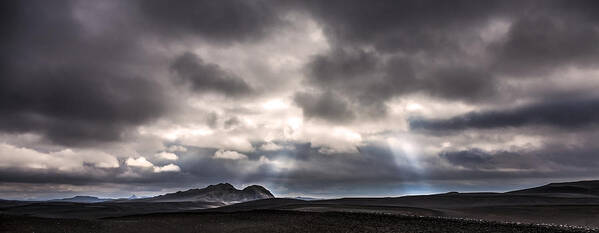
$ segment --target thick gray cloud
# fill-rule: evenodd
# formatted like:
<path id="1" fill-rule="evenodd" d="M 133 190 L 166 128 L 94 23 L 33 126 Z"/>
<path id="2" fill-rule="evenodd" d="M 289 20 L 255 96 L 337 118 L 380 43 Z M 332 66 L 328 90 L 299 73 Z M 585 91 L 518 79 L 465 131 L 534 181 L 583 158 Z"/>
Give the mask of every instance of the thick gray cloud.
<path id="1" fill-rule="evenodd" d="M 174 59 L 176 60 L 169 67 L 174 71 L 176 80 L 181 83 L 190 84 L 193 90 L 199 92 L 216 92 L 232 96 L 248 95 L 252 91 L 250 86 L 242 79 L 214 64 L 205 63 L 201 58 L 191 53 L 186 53 Z"/>
<path id="2" fill-rule="evenodd" d="M 281 12 L 277 11 L 273 2 L 260 0 L 256 1 L 250 1 L 228 0 L 215 2 L 207 0 L 196 1 L 192 0 L 188 0 L 173 2 L 167 2 L 156 0 L 139 1 L 139 10 L 142 16 L 147 22 L 147 27 L 165 36 L 176 37 L 174 38 L 197 36 L 207 39 L 215 43 L 228 43 L 239 41 L 257 39 L 270 32 L 271 27 L 282 22 L 280 16 Z"/>
<path id="3" fill-rule="evenodd" d="M 593 143 L 587 141 L 578 146 L 555 144 L 544 145 L 542 148 L 532 149 L 527 148 L 512 150 L 486 151 L 475 148 L 467 150 L 453 151 L 445 151 L 439 154 L 439 157 L 453 165 L 466 170 L 470 173 L 469 178 L 476 179 L 493 177 L 503 173 L 505 177 L 519 178 L 548 176 L 551 177 L 581 177 L 590 175 L 594 175 L 595 168 L 597 165 L 597 154 L 599 150 Z M 455 177 L 460 176 L 459 172 L 454 172 L 458 174 L 452 174 L 451 177 Z"/>
<path id="4" fill-rule="evenodd" d="M 438 98 L 459 100 L 471 102 L 483 102 L 496 96 L 498 91 L 498 84 L 491 74 L 482 69 L 466 65 L 448 65 L 438 66 L 426 64 L 399 55 L 386 60 L 379 53 L 360 50 L 337 49 L 328 54 L 315 56 L 306 68 L 308 77 L 308 82 L 319 89 L 330 91 L 335 90 L 349 99 L 359 107 L 356 111 L 366 113 L 370 116 L 383 116 L 386 112 L 385 102 L 393 97 L 417 93 L 423 93 Z"/>
<path id="5" fill-rule="evenodd" d="M 5 16 L 10 24 L 5 28 L 8 32 L 2 41 L 3 54 L 2 63 L 2 75 L 0 79 L 0 130 L 7 132 L 36 132 L 46 135 L 50 140 L 60 144 L 74 145 L 97 141 L 115 141 L 120 139 L 123 132 L 130 126 L 146 122 L 159 116 L 164 112 L 166 99 L 157 83 L 143 74 L 126 68 L 126 63 L 139 63 L 145 54 L 132 42 L 127 34 L 117 38 L 107 35 L 90 35 L 73 19 L 72 8 L 68 1 L 44 2 L 30 2 L 25 1 L 12 4 L 2 9 L 11 12 Z"/>
<path id="6" fill-rule="evenodd" d="M 348 103 L 335 94 L 331 92 L 326 92 L 321 94 L 299 93 L 295 93 L 294 99 L 295 103 L 303 109 L 303 115 L 308 118 L 312 118 L 315 117 L 332 121 L 347 121 L 352 120 L 355 116 L 353 112 L 349 108 Z"/>
<path id="7" fill-rule="evenodd" d="M 439 52 L 456 49 L 456 39 L 460 39 L 460 34 L 469 30 L 471 26 L 485 23 L 490 16 L 494 16 L 510 6 L 509 2 L 503 1 L 488 1 L 484 2 L 460 1 L 445 2 L 433 1 L 379 1 L 375 3 L 360 1 L 308 1 L 304 6 L 317 18 L 324 23 L 325 31 L 329 37 L 335 43 L 355 45 L 374 45 L 377 50 L 390 52 L 399 50 L 411 53 L 422 51 L 429 52 Z"/>
<path id="8" fill-rule="evenodd" d="M 432 119 L 410 119 L 410 127 L 414 129 L 441 130 L 460 130 L 472 128 L 482 129 L 508 127 L 517 127 L 533 125 L 547 125 L 560 128 L 585 127 L 596 125 L 599 120 L 599 100 L 595 99 L 577 99 L 573 100 L 560 100 L 548 102 L 542 102 L 512 109 L 496 110 L 477 112 L 473 112 L 446 119 L 430 120 Z"/>
<path id="9" fill-rule="evenodd" d="M 504 84 L 511 78 L 524 78 L 531 75 L 546 75 L 548 71 L 571 66 L 578 67 L 588 67 L 596 64 L 597 45 L 596 40 L 599 32 L 596 28 L 597 19 L 591 15 L 593 4 L 588 2 L 571 3 L 564 1 L 487 1 L 483 2 L 457 1 L 446 3 L 435 1 L 380 1 L 374 4 L 361 1 L 315 1 L 302 5 L 323 24 L 325 34 L 333 47 L 332 51 L 317 56 L 307 65 L 308 77 L 315 87 L 325 90 L 332 89 L 351 90 L 343 93 L 361 106 L 384 105 L 390 98 L 420 92 L 439 98 L 477 103 L 510 99 L 512 90 Z M 484 30 L 500 30 L 492 27 L 497 22 L 507 23 L 507 33 L 494 35 L 493 42 L 485 42 Z M 481 51 L 473 52 L 474 47 Z M 362 48 L 369 48 L 366 53 Z"/>
<path id="10" fill-rule="evenodd" d="M 519 74 L 524 73 L 538 73 L 557 68 L 566 65 L 583 66 L 596 65 L 596 60 L 598 59 L 599 47 L 596 42 L 599 38 L 599 30 L 595 27 L 599 21 L 582 18 L 575 13 L 556 18 L 554 14 L 545 14 L 528 16 L 524 16 L 516 20 L 510 28 L 506 40 L 497 45 L 494 49 L 497 54 L 495 67 L 500 71 Z"/>
<path id="11" fill-rule="evenodd" d="M 452 164 L 470 169 L 479 170 L 489 170 L 510 168 L 513 169 L 525 169 L 534 167 L 533 161 L 529 158 L 514 152 L 502 151 L 493 152 L 489 153 L 479 149 L 469 149 L 471 150 L 455 151 L 448 151 L 442 152 L 439 156 Z"/>

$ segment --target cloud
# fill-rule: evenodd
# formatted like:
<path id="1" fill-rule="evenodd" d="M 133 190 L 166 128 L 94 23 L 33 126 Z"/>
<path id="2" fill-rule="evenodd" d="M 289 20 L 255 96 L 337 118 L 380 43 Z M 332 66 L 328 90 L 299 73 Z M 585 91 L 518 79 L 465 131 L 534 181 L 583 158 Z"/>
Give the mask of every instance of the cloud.
<path id="1" fill-rule="evenodd" d="M 333 122 L 338 121 L 348 121 L 354 119 L 354 114 L 349 108 L 348 103 L 336 95 L 331 92 L 328 92 L 320 94 L 298 93 L 295 94 L 294 99 L 295 103 L 301 107 L 303 111 L 303 115 L 307 118 L 318 118 L 328 120 Z"/>
<path id="2" fill-rule="evenodd" d="M 161 167 L 157 166 L 155 166 L 154 165 L 153 170 L 155 173 L 166 172 L 179 172 L 181 170 L 180 167 L 171 163 L 171 164 L 166 165 Z"/>
<path id="3" fill-rule="evenodd" d="M 247 155 L 234 151 L 219 150 L 214 153 L 213 158 L 218 159 L 237 160 L 243 159 L 247 159 Z"/>
<path id="4" fill-rule="evenodd" d="M 149 161 L 144 157 L 139 157 L 135 159 L 132 158 L 128 158 L 125 162 L 126 165 L 131 167 L 148 168 L 152 168 L 153 173 L 170 172 L 177 172 L 181 171 L 180 167 L 176 165 L 171 163 L 163 166 L 157 166 L 152 163 Z"/>
<path id="5" fill-rule="evenodd" d="M 54 169 L 66 172 L 83 170 L 86 165 L 101 168 L 119 168 L 119 163 L 116 157 L 112 155 L 103 152 L 91 150 L 78 150 L 66 149 L 59 151 L 46 153 L 23 147 L 18 147 L 8 144 L 0 143 L 0 155 L 2 155 L 2 161 L 0 161 L 0 168 L 18 168 L 29 169 L 50 170 Z"/>
<path id="6" fill-rule="evenodd" d="M 266 144 L 261 145 L 259 149 L 265 151 L 277 151 L 283 149 L 283 146 L 281 146 L 275 143 L 271 142 L 264 143 Z"/>
<path id="7" fill-rule="evenodd" d="M 105 34 L 90 35 L 86 24 L 75 17 L 74 12 L 79 9 L 68 1 L 60 1 L 55 3 L 35 2 L 21 2 L 10 5 L 6 33 L 0 44 L 5 52 L 0 62 L 3 68 L 0 80 L 0 131 L 12 133 L 38 133 L 55 143 L 65 145 L 88 145 L 100 142 L 112 142 L 120 140 L 127 130 L 161 116 L 166 110 L 167 99 L 158 83 L 149 77 L 149 73 L 129 68 L 151 61 L 144 50 L 134 41 L 135 37 L 132 33 L 116 33 L 121 27 L 115 27 Z"/>
<path id="8" fill-rule="evenodd" d="M 162 1 L 149 0 L 151 1 L 138 1 L 139 9 L 144 20 L 148 22 L 151 29 L 162 35 L 176 38 L 181 37 L 190 37 L 197 36 L 214 43 L 224 43 L 226 44 L 239 41 L 259 39 L 268 34 L 274 26 L 283 22 L 279 16 L 280 12 L 275 9 L 275 3 L 268 1 L 250 1 L 252 2 L 233 0 L 220 1 L 216 3 L 208 0 L 194 1 L 185 0 L 167 4 Z"/>
<path id="9" fill-rule="evenodd" d="M 460 177 L 460 169 L 468 173 L 471 179 L 483 179 L 497 176 L 500 174 L 511 177 L 517 178 L 551 176 L 550 177 L 563 175 L 574 177 L 592 173 L 593 168 L 597 163 L 591 161 L 597 152 L 598 147 L 588 144 L 588 140 L 580 146 L 558 144 L 550 143 L 536 149 L 524 148 L 512 148 L 509 150 L 500 150 L 488 151 L 477 148 L 473 148 L 465 150 L 449 151 L 444 151 L 439 154 L 440 158 L 448 162 L 452 165 L 458 168 L 451 177 Z"/>
<path id="10" fill-rule="evenodd" d="M 459 32 L 465 31 L 470 27 L 484 22 L 485 18 L 494 16 L 511 2 L 492 1 L 484 3 L 474 3 L 467 1 L 460 1 L 449 3 L 444 3 L 436 1 L 412 2 L 383 1 L 375 4 L 361 1 L 328 1 L 324 2 L 310 1 L 304 5 L 313 16 L 323 23 L 328 37 L 338 44 L 350 44 L 354 45 L 373 44 L 377 50 L 395 51 L 400 50 L 410 53 L 418 52 L 423 50 L 440 51 L 455 49 L 454 41 L 461 38 Z"/>
<path id="11" fill-rule="evenodd" d="M 242 123 L 241 122 L 238 117 L 232 117 L 228 119 L 224 122 L 224 128 L 226 129 L 230 129 Z"/>
<path id="12" fill-rule="evenodd" d="M 359 116 L 370 118 L 379 118 L 387 113 L 387 107 L 385 103 L 392 98 L 421 93 L 437 98 L 473 102 L 482 102 L 490 100 L 498 94 L 499 84 L 491 74 L 472 65 L 464 64 L 436 65 L 400 56 L 388 56 L 380 53 L 351 49 L 338 49 L 325 54 L 316 56 L 307 66 L 309 83 L 318 90 L 323 90 L 326 94 L 322 95 L 323 102 L 334 97 L 338 99 L 347 98 L 352 105 L 345 104 L 346 112 L 354 111 Z M 296 94 L 295 102 L 305 105 L 316 102 L 305 97 L 303 102 L 298 102 L 300 95 Z M 338 120 L 343 121 L 347 118 L 336 116 L 328 116 L 328 120 Z M 330 94 L 333 90 L 339 95 Z M 305 112 L 307 106 L 302 106 Z"/>
<path id="13" fill-rule="evenodd" d="M 170 68 L 174 71 L 177 82 L 189 83 L 193 90 L 199 92 L 214 92 L 221 93 L 226 95 L 235 96 L 245 95 L 250 93 L 251 89 L 247 83 L 242 79 L 214 64 L 210 64 L 206 63 L 196 55 L 188 52 L 176 58 Z"/>
<path id="14" fill-rule="evenodd" d="M 440 130 L 461 130 L 473 128 L 482 129 L 509 127 L 520 127 L 532 125 L 545 125 L 562 128 L 572 128 L 595 125 L 599 118 L 599 100 L 595 99 L 574 99 L 549 102 L 542 102 L 511 109 L 499 110 L 493 110 L 478 112 L 472 112 L 447 119 L 410 119 L 410 128 L 415 129 Z"/>
<path id="15" fill-rule="evenodd" d="M 159 152 L 161 153 L 157 153 L 156 156 L 163 159 L 170 160 L 177 160 L 178 158 L 178 156 L 176 154 L 167 152 Z"/>
<path id="16" fill-rule="evenodd" d="M 369 79 L 374 77 L 377 70 L 382 62 L 376 53 L 353 49 L 335 49 L 324 55 L 316 55 L 310 62 L 306 68 L 307 68 L 308 77 L 315 83 L 326 86 L 337 87 L 348 85 L 353 85 L 357 87 L 364 82 L 368 82 Z"/>
<path id="17" fill-rule="evenodd" d="M 135 159 L 133 158 L 129 158 L 126 160 L 126 164 L 127 166 L 138 167 L 152 167 L 155 165 L 150 162 L 144 157 L 139 157 Z"/>
<path id="18" fill-rule="evenodd" d="M 597 21 L 588 11 L 587 3 L 567 3 L 559 1 L 543 4 L 536 1 L 491 1 L 484 4 L 460 1 L 447 4 L 436 1 L 415 2 L 403 2 L 385 1 L 375 4 L 358 1 L 337 1 L 315 2 L 300 4 L 323 25 L 325 35 L 333 49 L 314 57 L 306 66 L 308 82 L 321 91 L 336 90 L 351 101 L 353 110 L 359 113 L 377 113 L 373 116 L 383 116 L 387 113 L 385 103 L 393 98 L 423 93 L 439 99 L 478 103 L 509 101 L 515 99 L 516 86 L 511 86 L 515 80 L 531 77 L 546 79 L 547 71 L 574 67 L 586 69 L 594 67 L 598 47 L 593 41 L 599 34 L 593 27 Z"/>
<path id="19" fill-rule="evenodd" d="M 509 29 L 506 39 L 494 48 L 497 54 L 495 65 L 497 69 L 510 73 L 521 74 L 546 72 L 558 68 L 562 68 L 565 66 L 581 66 L 583 67 L 596 64 L 595 62 L 598 58 L 599 46 L 594 42 L 599 39 L 599 31 L 591 29 L 598 21 L 585 19 L 579 12 L 571 12 L 565 11 L 566 17 L 553 17 L 549 14 L 540 16 L 525 16 L 515 21 Z"/>
<path id="20" fill-rule="evenodd" d="M 488 99 L 496 96 L 497 92 L 497 87 L 496 80 L 488 73 L 476 68 L 464 66 L 451 66 L 449 67 L 442 67 L 435 69 L 433 73 L 424 79 L 416 82 L 413 85 L 423 91 L 435 97 L 460 100 L 466 100 L 471 102 L 475 102 Z"/>
<path id="21" fill-rule="evenodd" d="M 167 148 L 167 151 L 172 152 L 186 152 L 187 150 L 188 149 L 183 146 L 177 145 L 172 145 Z"/>

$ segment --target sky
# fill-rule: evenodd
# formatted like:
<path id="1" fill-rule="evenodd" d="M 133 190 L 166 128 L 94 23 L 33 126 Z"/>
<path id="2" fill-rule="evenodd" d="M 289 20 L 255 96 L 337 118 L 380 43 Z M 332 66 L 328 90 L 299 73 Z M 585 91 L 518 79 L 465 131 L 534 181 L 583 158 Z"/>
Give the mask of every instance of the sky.
<path id="1" fill-rule="evenodd" d="M 1 2 L 0 74 L 0 199 L 44 199 L 80 195 L 108 197 L 146 196 L 228 182 L 239 188 L 252 184 L 261 184 L 278 196 L 338 197 L 343 196 L 389 196 L 456 191 L 503 191 L 560 181 L 599 179 L 599 8 L 599 1 L 474 1 L 460 0 L 450 1 L 264 0 L 180 1 L 137 0 L 67 1 L 22 0 Z"/>

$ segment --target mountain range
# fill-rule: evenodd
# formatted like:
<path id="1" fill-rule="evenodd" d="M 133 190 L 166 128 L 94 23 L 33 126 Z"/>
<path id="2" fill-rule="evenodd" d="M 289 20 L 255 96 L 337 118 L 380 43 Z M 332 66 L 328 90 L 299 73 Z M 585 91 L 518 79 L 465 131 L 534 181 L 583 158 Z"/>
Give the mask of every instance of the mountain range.
<path id="1" fill-rule="evenodd" d="M 576 182 L 552 183 L 537 187 L 502 193 L 466 193 L 452 192 L 439 194 L 392 197 L 368 197 L 329 199 L 289 198 L 275 198 L 272 193 L 265 188 L 257 185 L 252 185 L 240 190 L 227 183 L 213 185 L 146 198 L 129 199 L 123 198 L 111 200 L 88 196 L 83 196 L 54 200 L 49 202 L 0 200 L 0 214 L 23 215 L 51 218 L 100 218 L 148 214 L 240 212 L 258 210 L 267 211 L 360 212 L 369 212 L 418 216 L 434 216 L 490 220 L 490 221 L 563 224 L 599 228 L 599 181 L 578 181 Z"/>
<path id="2" fill-rule="evenodd" d="M 93 196 L 73 196 L 75 197 L 58 199 L 49 200 L 49 201 L 56 202 L 67 202 L 86 203 L 93 203 L 109 201 L 114 200 L 115 199 L 110 199 L 100 198 Z"/>
<path id="3" fill-rule="evenodd" d="M 116 202 L 201 202 L 222 203 L 223 205 L 248 201 L 272 198 L 275 196 L 268 190 L 260 185 L 252 185 L 240 190 L 228 183 L 221 183 L 214 185 L 210 185 L 204 188 L 189 189 L 189 190 L 170 193 L 153 197 L 144 197 L 140 198 L 133 195 L 127 198 L 114 199 L 106 198 L 100 198 L 92 196 L 77 196 L 69 198 L 57 199 L 49 200 L 55 202 L 95 203 L 111 201 Z M 591 180 L 589 181 L 583 181 L 554 183 L 532 188 L 506 192 L 506 194 L 519 195 L 554 196 L 555 197 L 599 197 L 599 180 Z M 314 198 L 297 197 L 296 199 L 305 200 L 318 200 Z"/>

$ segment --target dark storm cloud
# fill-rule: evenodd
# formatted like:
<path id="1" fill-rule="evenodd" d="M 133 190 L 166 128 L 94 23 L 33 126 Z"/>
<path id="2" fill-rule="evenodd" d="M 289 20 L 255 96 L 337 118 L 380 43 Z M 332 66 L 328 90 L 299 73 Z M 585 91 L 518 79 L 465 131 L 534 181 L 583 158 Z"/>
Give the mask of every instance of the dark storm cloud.
<path id="1" fill-rule="evenodd" d="M 472 128 L 481 129 L 508 127 L 518 127 L 532 125 L 546 125 L 554 127 L 567 128 L 572 128 L 596 125 L 599 120 L 599 99 L 583 99 L 581 100 L 564 100 L 548 101 L 512 109 L 500 110 L 494 110 L 478 112 L 473 112 L 446 119 L 410 119 L 410 128 L 415 129 L 438 130 L 460 130 Z"/>
<path id="2" fill-rule="evenodd" d="M 296 93 L 294 97 L 294 101 L 297 105 L 301 107 L 303 111 L 303 115 L 307 118 L 312 118 L 314 117 L 334 121 L 347 121 L 351 120 L 355 117 L 353 112 L 349 108 L 348 103 L 335 94 L 331 92 L 326 92 L 320 94 L 300 93 Z"/>
<path id="3" fill-rule="evenodd" d="M 362 86 L 364 81 L 375 75 L 376 70 L 382 65 L 382 62 L 378 56 L 372 52 L 368 52 L 361 50 L 353 50 L 337 49 L 326 55 L 318 55 L 313 58 L 307 69 L 308 74 L 312 81 L 318 84 L 334 87 L 348 85 Z"/>
<path id="4" fill-rule="evenodd" d="M 390 52 L 399 50 L 411 53 L 425 50 L 429 52 L 456 49 L 455 37 L 459 37 L 461 33 L 468 30 L 471 25 L 484 24 L 489 16 L 504 9 L 508 2 L 500 1 L 487 1 L 483 2 L 471 1 L 379 1 L 375 2 L 361 1 L 307 1 L 304 5 L 312 15 L 324 24 L 325 32 L 330 39 L 336 44 L 351 45 L 374 45 L 377 50 Z"/>
<path id="5" fill-rule="evenodd" d="M 91 35 L 74 19 L 73 6 L 67 1 L 46 2 L 42 1 L 21 1 L 2 9 L 11 12 L 5 16 L 10 23 L 2 40 L 3 55 L 2 62 L 2 75 L 0 79 L 0 130 L 7 132 L 36 132 L 47 136 L 50 140 L 60 144 L 75 145 L 89 142 L 118 140 L 128 127 L 140 124 L 160 116 L 165 109 L 165 99 L 158 84 L 138 72 L 126 69 L 126 63 L 137 64 L 145 54 L 133 42 L 125 32 L 118 39 L 108 35 Z"/>
<path id="6" fill-rule="evenodd" d="M 495 96 L 498 88 L 492 76 L 488 73 L 479 69 L 469 67 L 457 66 L 453 66 L 451 67 L 445 67 L 436 69 L 433 74 L 421 81 L 417 86 L 432 96 L 450 99 L 463 100 L 467 100 L 471 102 L 476 102 L 482 100 L 486 100 Z"/>
<path id="7" fill-rule="evenodd" d="M 38 169 L 27 169 L 9 168 L 0 170 L 0 182 L 13 183 L 21 183 L 44 184 L 69 184 L 73 185 L 96 184 L 104 182 L 105 177 L 99 176 L 95 176 L 91 174 L 84 175 L 78 174 L 71 174 L 60 171 L 57 169 L 49 169 L 42 171 Z"/>
<path id="8" fill-rule="evenodd" d="M 249 94 L 252 91 L 250 86 L 242 79 L 231 73 L 223 69 L 217 65 L 204 62 L 201 58 L 192 53 L 184 53 L 184 54 L 176 58 L 170 67 L 175 74 L 176 81 L 189 84 L 195 92 L 215 92 L 233 96 L 237 96 Z"/>
<path id="9" fill-rule="evenodd" d="M 261 0 L 255 1 L 229 0 L 221 1 L 199 0 L 201 1 L 189 0 L 185 0 L 173 2 L 168 2 L 157 0 L 143 0 L 138 3 L 142 15 L 150 29 L 168 37 L 173 37 L 198 36 L 217 43 L 227 43 L 260 38 L 267 34 L 273 26 L 282 22 L 279 15 L 281 13 L 274 7 L 275 3 Z"/>
<path id="10" fill-rule="evenodd" d="M 568 15 L 560 17 L 555 17 L 556 11 L 554 14 L 550 14 L 538 16 L 534 15 L 529 17 L 525 16 L 516 20 L 510 28 L 508 32 L 507 39 L 494 48 L 497 54 L 496 61 L 496 69 L 510 73 L 537 73 L 557 68 L 563 65 L 585 66 L 594 65 L 599 57 L 599 45 L 595 42 L 599 40 L 599 31 L 596 27 L 599 20 L 592 21 L 583 19 L 577 15 Z"/>
<path id="11" fill-rule="evenodd" d="M 593 2 L 551 1 L 487 1 L 483 2 L 469 1 L 379 1 L 375 3 L 362 1 L 310 1 L 300 5 L 323 25 L 325 34 L 332 46 L 332 50 L 314 57 L 307 67 L 308 80 L 314 87 L 324 90 L 332 89 L 343 90 L 343 94 L 353 99 L 357 107 L 379 105 L 379 113 L 384 113 L 384 102 L 393 97 L 420 92 L 438 98 L 476 103 L 493 101 L 511 97 L 511 90 L 501 84 L 509 77 L 521 78 L 531 74 L 541 74 L 568 66 L 587 67 L 596 64 L 598 46 L 596 42 L 598 35 L 596 13 L 598 9 Z M 484 44 L 481 33 L 496 21 L 508 22 L 508 32 L 489 44 Z M 472 49 L 480 45 L 482 57 L 472 56 Z M 365 110 L 354 109 L 358 112 L 370 112 Z M 369 48 L 367 53 L 363 48 Z"/>
<path id="12" fill-rule="evenodd" d="M 531 162 L 529 158 L 523 156 L 517 153 L 504 151 L 498 151 L 489 153 L 479 149 L 469 149 L 471 150 L 455 151 L 447 151 L 440 153 L 439 157 L 449 162 L 454 165 L 461 166 L 466 168 L 483 170 L 484 169 L 516 168 L 530 168 L 534 166 Z"/>
<path id="13" fill-rule="evenodd" d="M 435 66 L 411 60 L 407 57 L 395 56 L 388 59 L 383 59 L 380 53 L 352 49 L 337 49 L 327 54 L 315 56 L 306 68 L 308 82 L 319 89 L 329 91 L 333 90 L 348 98 L 352 103 L 356 103 L 357 109 L 348 109 L 363 113 L 367 116 L 382 116 L 387 112 L 384 102 L 393 97 L 414 93 L 424 93 L 438 98 L 476 102 L 490 99 L 497 94 L 498 85 L 493 76 L 489 73 L 479 68 L 465 65 L 453 65 Z"/>
<path id="14" fill-rule="evenodd" d="M 354 1 L 309 1 L 301 5 L 318 20 L 323 23 L 327 37 L 338 47 L 356 47 L 373 45 L 379 53 L 394 53 L 398 51 L 409 53 L 421 53 L 448 56 L 463 55 L 463 43 L 473 42 L 480 39 L 478 30 L 485 26 L 493 20 L 507 20 L 513 22 L 506 39 L 500 42 L 502 47 L 497 51 L 500 59 L 517 59 L 516 63 L 523 62 L 535 66 L 534 62 L 561 64 L 565 62 L 577 62 L 579 58 L 593 57 L 597 48 L 596 43 L 592 43 L 597 36 L 596 24 L 599 20 L 596 15 L 599 8 L 595 2 L 591 1 L 456 1 L 379 1 L 375 3 L 358 0 Z"/>
<path id="15" fill-rule="evenodd" d="M 487 151 L 475 148 L 467 150 L 455 151 L 445 151 L 439 154 L 439 157 L 453 165 L 465 169 L 469 179 L 473 179 L 488 178 L 500 176 L 516 178 L 539 177 L 558 177 L 562 176 L 581 177 L 587 175 L 596 175 L 595 167 L 598 165 L 597 158 L 599 151 L 595 143 L 590 140 L 582 140 L 582 144 L 577 146 L 558 144 L 552 144 L 544 145 L 540 148 L 532 149 L 526 149 Z M 455 178 L 465 174 L 455 171 L 451 174 L 446 171 L 438 171 Z"/>
<path id="16" fill-rule="evenodd" d="M 330 53 L 314 56 L 310 63 L 306 67 L 306 74 L 308 79 L 308 83 L 326 92 L 334 92 L 347 98 L 352 102 L 356 103 L 364 108 L 355 110 L 368 115 L 380 115 L 386 111 L 386 107 L 382 105 L 381 99 L 388 98 L 391 92 L 399 89 L 392 83 L 387 83 L 384 71 L 380 71 L 387 65 L 377 54 L 359 49 L 334 49 Z M 408 80 L 412 79 L 411 67 L 407 64 L 400 62 L 396 62 L 399 64 L 393 64 L 393 70 L 402 71 L 405 73 L 398 74 L 398 78 L 402 78 Z M 304 108 L 311 107 L 304 103 L 299 105 L 303 108 L 304 112 L 314 112 L 314 110 Z M 334 120 L 329 113 L 328 117 L 323 117 L 323 119 Z M 340 108 L 349 108 L 348 104 L 342 104 Z M 351 112 L 355 109 L 347 109 L 343 112 Z M 340 113 L 340 116 L 347 117 L 348 115 Z M 313 114 L 314 117 L 321 117 L 317 114 Z M 340 99 L 340 96 L 336 96 L 335 99 Z M 296 94 L 296 102 L 299 101 Z M 402 91 L 404 88 L 399 87 Z"/>
<path id="17" fill-rule="evenodd" d="M 262 38 L 271 28 L 281 22 L 273 4 L 263 1 L 179 1 L 166 5 L 161 1 L 107 2 L 107 6 L 115 7 L 116 10 L 100 12 L 103 18 L 82 19 L 76 10 L 87 4 L 74 1 L 4 1 L 2 5 L 2 36 L 0 47 L 3 53 L 0 83 L 0 130 L 11 133 L 34 132 L 42 134 L 55 143 L 66 145 L 90 145 L 96 142 L 117 141 L 130 128 L 150 121 L 164 115 L 170 100 L 153 76 L 156 72 L 152 70 L 157 60 L 164 59 L 161 54 L 152 53 L 143 45 L 144 37 L 155 38 L 166 44 L 175 42 L 182 36 L 196 36 L 220 43 Z M 249 93 L 251 89 L 243 80 L 215 65 L 206 63 L 193 55 L 185 54 L 178 58 L 172 65 L 178 79 L 189 82 L 196 91 L 213 91 L 236 96 Z M 85 6 L 94 11 L 101 9 Z"/>

